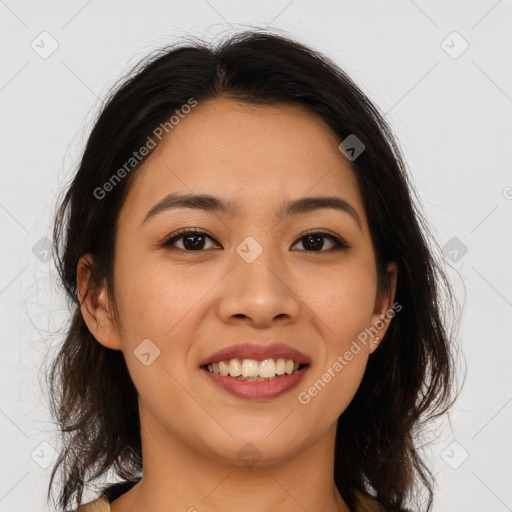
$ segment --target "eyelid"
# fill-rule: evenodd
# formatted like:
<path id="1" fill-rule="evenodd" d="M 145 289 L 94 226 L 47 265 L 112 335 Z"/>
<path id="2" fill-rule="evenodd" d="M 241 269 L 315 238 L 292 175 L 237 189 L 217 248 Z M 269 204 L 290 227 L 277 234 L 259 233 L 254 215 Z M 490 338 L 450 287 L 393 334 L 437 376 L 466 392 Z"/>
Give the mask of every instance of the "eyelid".
<path id="1" fill-rule="evenodd" d="M 348 243 L 343 237 L 323 228 L 313 228 L 308 230 L 307 230 L 300 235 L 299 236 L 294 244 L 298 242 L 304 238 L 310 235 L 318 235 L 324 238 L 331 238 L 335 244 L 335 248 L 327 251 L 318 251 L 320 253 L 326 253 L 334 251 L 335 249 L 346 250 L 352 249 L 353 245 Z M 306 252 L 310 252 L 315 253 L 316 251 L 303 251 Z"/>
<path id="2" fill-rule="evenodd" d="M 221 245 L 215 238 L 215 237 L 205 230 L 201 228 L 182 228 L 165 237 L 163 241 L 159 245 L 164 248 L 168 248 L 173 243 L 187 234 L 190 233 L 204 234 L 214 242 L 219 245 Z M 195 252 L 193 251 L 183 251 L 186 252 Z M 196 251 L 199 252 L 206 252 L 204 251 Z"/>
<path id="3" fill-rule="evenodd" d="M 337 250 L 347 250 L 352 248 L 353 246 L 347 242 L 344 238 L 328 230 L 321 228 L 311 228 L 299 235 L 294 242 L 294 246 L 304 238 L 311 235 L 317 235 L 324 238 L 331 238 L 336 247 L 326 251 L 301 251 L 299 252 L 314 253 L 325 253 L 334 252 Z M 160 244 L 162 248 L 167 248 L 171 247 L 173 243 L 189 233 L 193 233 L 204 234 L 216 244 L 221 245 L 209 232 L 201 228 L 181 228 L 165 238 L 163 242 Z M 180 249 L 176 249 L 185 252 L 207 252 L 203 250 L 199 251 L 184 251 Z"/>

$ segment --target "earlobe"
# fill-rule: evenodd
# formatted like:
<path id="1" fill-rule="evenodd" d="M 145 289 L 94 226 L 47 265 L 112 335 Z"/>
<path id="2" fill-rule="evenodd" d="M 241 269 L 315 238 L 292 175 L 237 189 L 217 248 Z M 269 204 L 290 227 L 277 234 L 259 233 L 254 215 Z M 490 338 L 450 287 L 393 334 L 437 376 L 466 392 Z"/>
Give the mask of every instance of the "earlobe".
<path id="1" fill-rule="evenodd" d="M 118 329 L 109 306 L 108 296 L 105 284 L 98 290 L 91 281 L 92 268 L 94 264 L 92 257 L 88 254 L 81 257 L 77 266 L 77 286 L 82 316 L 89 330 L 98 342 L 108 348 L 120 350 L 121 346 Z"/>

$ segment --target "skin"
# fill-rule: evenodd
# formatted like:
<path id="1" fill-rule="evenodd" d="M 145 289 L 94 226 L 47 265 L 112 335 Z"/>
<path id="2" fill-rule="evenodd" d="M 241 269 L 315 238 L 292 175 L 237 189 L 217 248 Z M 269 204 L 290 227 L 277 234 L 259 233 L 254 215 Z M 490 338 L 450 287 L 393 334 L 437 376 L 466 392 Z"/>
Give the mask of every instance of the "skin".
<path id="1" fill-rule="evenodd" d="M 105 287 L 97 291 L 89 290 L 88 254 L 81 259 L 77 270 L 82 314 L 97 341 L 110 349 L 121 350 L 139 395 L 144 471 L 142 481 L 112 503 L 112 512 L 188 510 L 234 512 L 349 511 L 333 482 L 334 445 L 337 419 L 351 401 L 361 381 L 370 353 L 379 347 L 370 339 L 336 377 L 305 405 L 298 402 L 298 392 L 306 391 L 347 351 L 358 334 L 376 323 L 392 307 L 396 284 L 396 264 L 389 264 L 389 290 L 378 292 L 375 257 L 364 207 L 354 172 L 337 147 L 339 143 L 320 118 L 299 106 L 258 106 L 223 98 L 201 102 L 171 131 L 138 171 L 119 216 L 114 267 L 115 298 L 109 298 Z M 235 397 L 215 387 L 199 369 L 200 360 L 218 350 L 245 341 L 286 343 L 308 355 L 313 363 L 300 385 L 276 399 L 251 401 Z M 167 210 L 142 223 L 147 212 L 169 192 L 210 194 L 234 201 L 239 210 L 235 215 L 189 209 Z M 350 203 L 361 219 L 361 230 L 351 214 L 333 209 L 321 209 L 287 217 L 277 223 L 274 218 L 284 200 L 334 194 Z M 184 250 L 184 238 L 174 242 L 174 251 L 159 244 L 180 228 L 196 228 L 209 234 L 201 251 Z M 331 232 L 353 246 L 348 250 L 332 252 L 333 242 L 326 236 L 321 251 L 313 251 L 302 236 L 309 229 Z M 254 262 L 248 263 L 234 250 L 248 235 L 254 238 L 264 250 Z M 160 349 L 160 355 L 146 367 L 133 352 L 147 338 Z M 251 467 L 237 455 L 251 441 L 262 457 Z M 382 340 L 389 322 L 376 334 Z"/>

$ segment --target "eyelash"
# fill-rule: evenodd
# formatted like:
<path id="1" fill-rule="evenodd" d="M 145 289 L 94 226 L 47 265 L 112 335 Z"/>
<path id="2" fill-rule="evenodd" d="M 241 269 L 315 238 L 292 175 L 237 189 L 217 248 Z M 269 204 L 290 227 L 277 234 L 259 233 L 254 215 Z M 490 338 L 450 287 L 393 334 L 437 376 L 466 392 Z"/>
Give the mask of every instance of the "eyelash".
<path id="1" fill-rule="evenodd" d="M 197 229 L 189 228 L 184 228 L 174 233 L 165 241 L 160 245 L 164 248 L 171 250 L 177 250 L 190 253 L 199 252 L 205 252 L 205 250 L 201 250 L 193 251 L 172 247 L 172 244 L 190 234 L 197 234 L 206 235 L 206 237 L 218 244 L 216 240 L 206 232 Z M 294 244 L 312 235 L 322 236 L 324 238 L 329 238 L 334 242 L 335 246 L 331 250 L 311 251 L 304 250 L 304 252 L 315 253 L 324 253 L 335 252 L 349 249 L 352 247 L 342 239 L 332 234 L 321 231 L 310 230 L 301 235 L 301 236 Z"/>

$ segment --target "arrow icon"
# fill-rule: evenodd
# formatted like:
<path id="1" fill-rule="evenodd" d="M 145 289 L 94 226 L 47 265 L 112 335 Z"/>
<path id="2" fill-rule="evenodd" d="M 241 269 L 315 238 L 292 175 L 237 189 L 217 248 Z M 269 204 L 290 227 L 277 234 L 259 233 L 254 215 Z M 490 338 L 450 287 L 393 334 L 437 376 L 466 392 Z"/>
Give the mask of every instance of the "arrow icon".
<path id="1" fill-rule="evenodd" d="M 365 146 L 361 140 L 354 134 L 350 134 L 339 144 L 338 148 L 350 161 L 354 161 L 360 154 L 364 152 Z"/>
<path id="2" fill-rule="evenodd" d="M 468 49 L 469 45 L 468 41 L 457 31 L 452 31 L 440 44 L 441 48 L 445 51 L 450 58 L 455 59 L 459 58 L 464 52 Z"/>
<path id="3" fill-rule="evenodd" d="M 463 258 L 468 251 L 467 245 L 466 247 L 461 240 L 456 237 L 452 237 L 443 247 L 443 253 L 447 259 L 454 263 L 456 263 Z"/>
<path id="4" fill-rule="evenodd" d="M 32 248 L 32 252 L 41 262 L 45 263 L 50 260 L 51 256 L 51 241 L 46 237 L 42 237 Z"/>
<path id="5" fill-rule="evenodd" d="M 247 263 L 251 263 L 259 257 L 263 251 L 263 249 L 257 241 L 252 237 L 248 236 L 236 247 L 236 251 L 242 258 Z"/>
<path id="6" fill-rule="evenodd" d="M 45 59 L 49 58 L 58 48 L 59 44 L 55 38 L 51 34 L 46 31 L 43 31 L 35 37 L 32 41 L 30 45 L 33 51 L 38 54 L 40 58 Z"/>
<path id="7" fill-rule="evenodd" d="M 149 339 L 144 339 L 137 347 L 134 351 L 134 355 L 146 366 L 151 365 L 160 355 L 160 349 Z"/>

